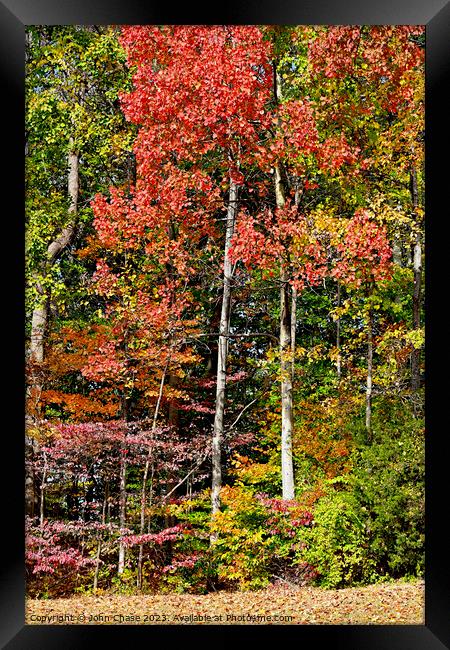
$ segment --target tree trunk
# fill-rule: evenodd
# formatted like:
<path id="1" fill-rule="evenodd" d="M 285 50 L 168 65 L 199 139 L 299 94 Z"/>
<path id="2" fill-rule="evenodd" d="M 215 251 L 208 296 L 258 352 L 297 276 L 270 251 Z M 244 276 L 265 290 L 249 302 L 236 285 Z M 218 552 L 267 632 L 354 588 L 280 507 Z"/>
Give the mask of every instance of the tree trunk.
<path id="1" fill-rule="evenodd" d="M 98 581 L 100 564 L 101 548 L 102 544 L 101 539 L 99 539 L 97 545 L 97 549 L 95 559 L 95 569 L 93 585 L 93 593 L 95 594 L 97 590 L 98 586 Z"/>
<path id="2" fill-rule="evenodd" d="M 292 450 L 293 414 L 292 378 L 292 342 L 291 338 L 292 324 L 292 317 L 290 308 L 288 276 L 286 271 L 285 262 L 281 262 L 280 280 L 281 284 L 280 293 L 280 361 L 281 385 L 281 455 L 282 477 L 282 497 L 286 500 L 294 499 L 295 495 L 293 459 Z M 277 208 L 283 208 L 285 204 L 285 191 L 280 166 L 275 166 L 275 191 Z"/>
<path id="3" fill-rule="evenodd" d="M 176 398 L 169 397 L 167 421 L 170 428 L 174 434 L 179 431 L 179 411 Z M 167 478 L 166 489 L 169 493 L 177 483 L 177 477 L 175 471 L 168 468 L 167 471 Z M 167 383 L 170 388 L 175 388 L 178 384 L 178 377 L 170 372 L 167 378 Z M 165 517 L 165 527 L 167 528 L 174 525 L 174 516 L 166 512 Z M 169 540 L 168 547 L 172 548 L 172 544 Z"/>
<path id="4" fill-rule="evenodd" d="M 292 341 L 291 337 L 292 327 L 292 317 L 290 308 L 288 274 L 287 276 L 286 261 L 281 261 L 280 280 L 281 284 L 280 293 L 280 361 L 281 383 L 281 404 L 282 408 L 281 419 L 281 455 L 282 477 L 282 498 L 286 500 L 292 500 L 295 496 L 294 472 L 292 450 L 293 416 L 292 369 Z M 276 207 L 280 209 L 284 208 L 286 199 L 285 184 L 281 164 L 276 164 L 274 170 Z M 281 78 L 274 63 L 274 92 L 275 100 L 278 104 L 282 100 L 281 83 Z"/>
<path id="5" fill-rule="evenodd" d="M 36 288 L 40 298 L 32 312 L 29 354 L 33 366 L 31 371 L 29 393 L 31 404 L 30 413 L 34 419 L 40 419 L 40 398 L 42 390 L 42 377 L 40 367 L 44 360 L 44 343 L 48 322 L 50 299 L 50 292 L 44 289 L 40 281 L 36 277 Z M 71 242 L 75 233 L 79 190 L 79 160 L 78 153 L 72 150 L 74 146 L 72 138 L 69 142 L 68 167 L 68 193 L 70 200 L 68 212 L 70 216 L 68 225 L 63 229 L 58 237 L 48 246 L 46 259 L 41 270 L 44 276 L 60 254 Z M 26 472 L 26 509 L 28 513 L 34 512 L 34 503 L 35 499 L 34 488 L 34 472 Z M 30 439 L 27 435 L 24 442 L 27 448 L 31 444 L 35 447 L 38 443 L 30 443 Z M 35 449 L 30 449 L 29 453 L 32 457 Z"/>
<path id="6" fill-rule="evenodd" d="M 126 459 L 127 437 L 127 430 L 125 431 L 124 439 L 121 445 L 120 450 L 121 456 L 120 460 L 119 479 L 119 527 L 121 530 L 125 528 L 126 524 L 127 490 L 126 490 L 127 458 Z M 125 566 L 125 546 L 120 539 L 119 544 L 118 572 L 119 577 L 123 574 Z M 126 423 L 129 417 L 129 405 L 126 398 L 122 396 L 122 416 Z"/>
<path id="7" fill-rule="evenodd" d="M 34 476 L 32 471 L 27 471 L 25 479 L 25 503 L 26 515 L 30 517 L 34 517 L 35 513 L 36 501 L 36 492 L 34 482 Z"/>
<path id="8" fill-rule="evenodd" d="M 403 262 L 402 247 L 400 239 L 400 234 L 394 236 L 392 247 L 392 259 L 394 264 L 399 267 L 403 267 Z M 394 303 L 401 305 L 402 296 L 401 291 L 397 291 L 394 297 Z"/>
<path id="9" fill-rule="evenodd" d="M 102 541 L 103 531 L 101 531 L 97 546 L 95 561 L 95 570 L 93 586 L 93 592 L 96 593 L 98 586 L 98 581 L 100 565 L 100 561 L 102 545 Z M 102 524 L 105 525 L 106 519 L 106 511 L 108 496 L 108 489 L 106 488 L 103 502 L 102 511 Z"/>
<path id="10" fill-rule="evenodd" d="M 40 300 L 34 309 L 32 315 L 30 345 L 30 357 L 31 361 L 38 364 L 42 364 L 44 357 L 44 338 L 47 325 L 49 302 L 49 296 L 45 292 L 40 283 L 35 284 L 40 297 Z"/>
<path id="11" fill-rule="evenodd" d="M 418 231 L 415 236 L 415 240 L 413 248 L 413 272 L 414 278 L 413 301 L 413 330 L 420 329 L 421 288 L 422 276 L 422 251 L 420 234 Z M 411 385 L 414 393 L 420 388 L 420 349 L 414 348 L 411 355 Z M 413 213 L 417 226 L 418 191 L 416 170 L 412 166 L 410 177 L 410 185 L 413 208 Z"/>
<path id="12" fill-rule="evenodd" d="M 37 512 L 39 501 L 39 494 L 38 481 L 35 470 L 34 465 L 36 457 L 39 451 L 39 446 L 35 438 L 26 434 L 25 439 L 25 458 L 26 462 L 25 467 L 25 498 L 26 516 L 34 517 Z M 31 419 L 29 415 L 26 415 L 26 430 L 31 424 Z"/>
<path id="13" fill-rule="evenodd" d="M 69 218 L 68 223 L 55 240 L 50 243 L 47 249 L 47 255 L 42 270 L 44 275 L 53 264 L 65 248 L 69 246 L 75 234 L 76 229 L 79 188 L 79 153 L 73 150 L 74 145 L 72 137 L 69 142 L 68 165 L 68 194 L 70 201 L 68 212 Z M 44 346 L 45 332 L 47 327 L 50 296 L 38 281 L 36 288 L 41 298 L 34 310 L 32 316 L 30 347 L 30 359 L 36 363 L 42 363 L 44 359 Z"/>
<path id="14" fill-rule="evenodd" d="M 238 185 L 230 179 L 229 200 L 227 211 L 223 274 L 223 289 L 221 313 L 219 329 L 217 371 L 215 414 L 214 420 L 212 446 L 212 479 L 211 502 L 213 515 L 220 510 L 220 492 L 222 484 L 221 449 L 224 430 L 224 421 L 226 378 L 226 367 L 228 347 L 228 339 L 230 324 L 232 265 L 229 258 L 229 251 L 234 230 L 238 196 Z M 211 535 L 211 542 L 215 541 L 215 535 Z"/>
<path id="15" fill-rule="evenodd" d="M 40 526 L 43 526 L 44 521 L 45 499 L 45 494 L 47 475 L 47 458 L 45 450 L 43 456 L 44 461 L 42 475 L 40 490 L 40 515 L 39 519 L 40 523 Z"/>
<path id="16" fill-rule="evenodd" d="M 297 303 L 298 293 L 296 288 L 292 286 L 292 295 L 291 318 L 291 339 L 292 361 L 292 384 L 294 384 L 295 372 L 295 362 L 296 340 L 297 312 Z M 300 185 L 300 180 L 301 179 L 297 178 L 295 184 L 295 188 L 294 203 L 298 210 L 301 198 Z"/>
<path id="17" fill-rule="evenodd" d="M 336 342 L 337 352 L 336 365 L 338 382 L 340 382 L 342 369 L 341 368 L 341 346 L 340 315 L 338 314 L 336 325 Z M 337 305 L 339 310 L 341 303 L 341 287 L 339 281 L 337 284 Z"/>
<path id="18" fill-rule="evenodd" d="M 280 360 L 281 382 L 281 404 L 282 408 L 281 417 L 281 454 L 282 476 L 282 498 L 286 500 L 294 499 L 295 495 L 292 449 L 293 415 L 292 382 L 292 370 L 291 327 L 291 315 L 289 301 L 289 283 L 284 269 L 282 269 L 281 278 L 282 283 L 280 299 L 281 312 L 280 317 Z"/>
<path id="19" fill-rule="evenodd" d="M 150 445 L 144 469 L 141 493 L 140 514 L 140 535 L 144 534 L 145 524 L 146 489 L 146 487 L 150 466 L 152 466 L 152 477 L 154 472 L 153 461 L 153 450 L 151 444 Z M 156 405 L 152 425 L 152 442 L 162 398 L 164 384 L 170 359 L 170 354 L 164 368 L 160 384 L 158 399 Z M 141 543 L 139 546 L 138 566 L 137 577 L 137 587 L 142 590 L 142 577 L 143 555 L 143 546 Z"/>
<path id="20" fill-rule="evenodd" d="M 155 467 L 153 462 L 151 465 L 150 483 L 149 496 L 148 501 L 150 509 L 151 508 L 153 504 L 154 481 Z M 147 521 L 147 532 L 150 534 L 151 530 L 152 519 L 150 514 Z"/>
<path id="21" fill-rule="evenodd" d="M 292 384 L 294 383 L 295 371 L 295 356 L 296 342 L 297 304 L 297 290 L 292 286 L 292 294 L 291 317 L 291 346 L 292 366 L 291 370 Z"/>
<path id="22" fill-rule="evenodd" d="M 367 359 L 367 372 L 366 395 L 366 409 L 365 424 L 369 443 L 372 439 L 372 383 L 373 361 L 373 321 L 371 308 L 369 308 L 367 318 L 368 336 Z"/>
<path id="23" fill-rule="evenodd" d="M 126 491 L 126 472 L 127 466 L 125 453 L 126 445 L 122 443 L 121 450 L 119 486 L 119 523 L 120 529 L 125 528 L 126 522 L 126 500 L 127 496 Z M 119 544 L 118 573 L 119 576 L 123 574 L 125 565 L 125 546 L 121 540 Z"/>
<path id="24" fill-rule="evenodd" d="M 171 397 L 169 401 L 168 414 L 168 424 L 172 430 L 177 431 L 179 426 L 179 411 L 177 401 L 175 398 Z M 178 377 L 171 373 L 168 379 L 168 384 L 170 388 L 176 388 L 178 385 Z"/>
<path id="25" fill-rule="evenodd" d="M 398 239 L 396 237 L 393 242 L 392 250 L 393 256 L 393 263 L 399 266 L 402 266 L 402 248 L 400 243 Z"/>

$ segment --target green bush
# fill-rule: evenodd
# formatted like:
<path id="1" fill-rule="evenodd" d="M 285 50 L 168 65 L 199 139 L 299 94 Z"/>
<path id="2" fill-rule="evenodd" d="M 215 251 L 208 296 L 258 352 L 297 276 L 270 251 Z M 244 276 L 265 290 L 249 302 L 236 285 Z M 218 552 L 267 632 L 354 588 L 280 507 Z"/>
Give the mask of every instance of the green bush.
<path id="1" fill-rule="evenodd" d="M 329 493 L 319 499 L 314 512 L 314 523 L 311 529 L 307 532 L 305 540 L 307 545 L 305 550 L 300 553 L 299 558 L 312 564 L 319 573 L 319 582 L 322 586 L 330 588 L 337 588 L 371 581 L 375 578 L 373 562 L 368 551 L 369 541 L 365 523 L 361 517 L 360 505 L 354 495 L 346 489 L 335 489 L 336 479 L 329 482 Z"/>
<path id="2" fill-rule="evenodd" d="M 379 403 L 374 420 L 374 438 L 372 443 L 361 446 L 352 453 L 352 472 L 346 476 L 328 481 L 326 494 L 317 501 L 314 513 L 314 523 L 306 538 L 307 546 L 298 557 L 311 563 L 320 574 L 319 583 L 326 587 L 342 587 L 354 584 L 368 584 L 382 580 L 424 576 L 424 444 L 421 421 L 399 405 L 387 400 Z M 385 419 L 387 407 L 390 417 Z"/>
<path id="3" fill-rule="evenodd" d="M 425 464 L 424 459 L 424 443 L 420 422 L 411 420 L 408 427 L 399 429 L 395 434 L 379 436 L 372 445 L 360 449 L 355 455 L 353 477 L 353 488 L 364 517 L 369 540 L 370 555 L 376 565 L 378 574 L 398 578 L 405 576 L 422 576 L 424 569 L 425 504 L 424 487 Z"/>

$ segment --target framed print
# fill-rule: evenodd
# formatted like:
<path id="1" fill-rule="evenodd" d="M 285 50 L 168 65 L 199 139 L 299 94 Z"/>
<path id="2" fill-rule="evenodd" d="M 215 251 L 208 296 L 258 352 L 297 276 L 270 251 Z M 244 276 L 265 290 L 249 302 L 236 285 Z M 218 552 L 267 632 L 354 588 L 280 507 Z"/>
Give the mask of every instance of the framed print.
<path id="1" fill-rule="evenodd" d="M 77 648 L 112 635 L 116 645 L 131 638 L 230 643 L 234 637 L 287 634 L 296 643 L 327 642 L 338 648 L 450 648 L 448 542 L 445 534 L 448 442 L 445 430 L 447 322 L 445 286 L 448 110 L 442 94 L 448 85 L 450 10 L 444 0 L 413 4 L 405 2 L 239 4 L 224 7 L 168 9 L 154 4 L 1 0 L 0 11 L 6 174 L 4 186 L 4 342 L 11 361 L 5 362 L 3 539 L 7 546 L 1 569 L 2 648 Z"/>

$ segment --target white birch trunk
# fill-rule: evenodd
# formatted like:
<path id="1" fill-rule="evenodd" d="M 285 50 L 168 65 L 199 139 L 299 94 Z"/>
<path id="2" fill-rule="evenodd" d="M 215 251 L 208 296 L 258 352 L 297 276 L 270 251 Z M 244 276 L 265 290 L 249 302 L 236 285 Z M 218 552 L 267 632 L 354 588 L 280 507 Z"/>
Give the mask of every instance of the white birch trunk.
<path id="1" fill-rule="evenodd" d="M 211 502 L 213 515 L 220 510 L 220 492 L 222 485 L 221 451 L 224 428 L 225 395 L 226 387 L 226 370 L 228 346 L 228 339 L 230 324 L 232 267 L 229 257 L 229 250 L 234 232 L 238 195 L 238 186 L 230 179 L 229 200 L 227 213 L 223 273 L 223 289 L 221 315 L 219 329 L 217 375 L 215 412 L 212 445 L 212 479 Z M 211 541 L 216 537 L 212 536 Z"/>
<path id="2" fill-rule="evenodd" d="M 280 335 L 279 339 L 280 347 L 281 400 L 281 462 L 282 484 L 282 499 L 291 501 L 295 496 L 295 490 L 292 448 L 293 418 L 293 404 L 292 383 L 293 379 L 292 358 L 292 323 L 289 299 L 289 283 L 285 263 L 281 261 L 280 278 L 281 283 L 280 294 Z M 285 189 L 282 174 L 281 164 L 277 164 L 275 168 L 275 189 L 276 207 L 282 209 L 285 205 Z M 276 104 L 280 103 L 282 99 L 281 78 L 274 62 L 274 93 Z"/>
<path id="3" fill-rule="evenodd" d="M 280 292 L 280 363 L 281 385 L 281 460 L 282 482 L 282 498 L 286 500 L 292 500 L 295 496 L 294 474 L 292 449 L 293 417 L 292 371 L 292 340 L 291 336 L 292 324 L 289 296 L 289 287 L 288 278 L 284 262 L 282 262 L 280 276 L 281 285 Z M 275 191 L 277 208 L 283 208 L 285 204 L 285 194 L 280 167 L 275 166 Z"/>

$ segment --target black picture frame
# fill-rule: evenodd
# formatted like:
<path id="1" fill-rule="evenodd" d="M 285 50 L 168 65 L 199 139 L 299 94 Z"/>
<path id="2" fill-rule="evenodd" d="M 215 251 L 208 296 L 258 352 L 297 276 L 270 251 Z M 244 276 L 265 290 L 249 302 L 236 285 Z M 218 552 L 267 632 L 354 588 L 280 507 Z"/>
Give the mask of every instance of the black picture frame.
<path id="1" fill-rule="evenodd" d="M 450 112 L 443 96 L 449 85 L 450 4 L 444 0 L 345 0 L 337 3 L 330 0 L 235 1 L 226 4 L 169 6 L 153 0 L 147 2 L 108 0 L 0 0 L 0 56 L 2 77 L 3 139 L 9 140 L 2 153 L 6 164 L 2 179 L 3 234 L 2 259 L 8 252 L 9 259 L 3 269 L 2 296 L 3 349 L 10 353 L 10 361 L 3 355 L 5 377 L 2 444 L 3 452 L 1 521 L 3 525 L 2 537 L 6 545 L 0 566 L 0 646 L 9 649 L 79 649 L 106 641 L 114 646 L 129 646 L 131 637 L 152 644 L 177 638 L 184 644 L 212 642 L 215 648 L 245 637 L 257 642 L 259 636 L 272 643 L 287 634 L 295 645 L 323 643 L 334 649 L 357 650 L 439 650 L 450 647 L 450 546 L 446 532 L 450 448 L 446 412 L 448 362 L 443 353 L 448 349 L 446 320 L 445 266 L 448 246 L 444 231 L 448 221 L 448 123 Z M 40 24 L 420 24 L 426 26 L 426 311 L 427 315 L 426 460 L 426 587 L 425 625 L 357 626 L 314 625 L 310 626 L 80 626 L 24 625 L 24 552 L 24 360 L 24 217 L 23 135 L 24 131 L 24 30 L 27 25 Z"/>

